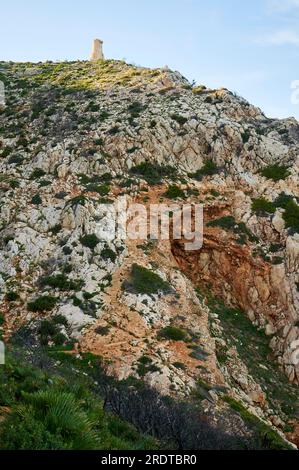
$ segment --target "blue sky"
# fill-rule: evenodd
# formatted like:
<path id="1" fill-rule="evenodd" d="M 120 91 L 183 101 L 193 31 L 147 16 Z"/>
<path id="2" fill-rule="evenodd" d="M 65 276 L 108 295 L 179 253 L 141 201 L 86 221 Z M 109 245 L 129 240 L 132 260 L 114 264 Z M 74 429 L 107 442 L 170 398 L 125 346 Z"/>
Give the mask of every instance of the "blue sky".
<path id="1" fill-rule="evenodd" d="M 104 40 L 104 51 L 107 58 L 125 59 L 129 62 L 150 67 L 168 66 L 181 72 L 189 79 L 211 87 L 224 86 L 240 94 L 263 109 L 271 117 L 283 117 L 294 116 L 299 120 L 299 106 L 291 103 L 291 82 L 299 79 L 299 0 L 83 0 L 12 0 L 0 3 L 0 60 L 29 61 L 88 59 L 93 37 L 99 37 Z"/>

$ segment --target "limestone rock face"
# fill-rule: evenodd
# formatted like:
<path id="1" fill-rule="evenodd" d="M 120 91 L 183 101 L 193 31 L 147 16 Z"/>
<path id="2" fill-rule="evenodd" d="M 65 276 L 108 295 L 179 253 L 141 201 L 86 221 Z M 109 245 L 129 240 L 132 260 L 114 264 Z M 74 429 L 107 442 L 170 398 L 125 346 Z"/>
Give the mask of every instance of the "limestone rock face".
<path id="1" fill-rule="evenodd" d="M 0 144 L 0 312 L 4 313 L 7 336 L 26 324 L 37 332 L 40 320 L 58 315 L 66 319 L 67 338 L 76 338 L 80 349 L 103 356 L 110 373 L 120 378 L 132 376 L 143 379 L 163 393 L 184 397 L 195 390 L 207 410 L 223 407 L 227 396 L 239 401 L 252 413 L 281 431 L 298 412 L 296 406 L 299 378 L 298 360 L 299 322 L 299 251 L 298 216 L 299 124 L 293 119 L 277 120 L 267 118 L 262 111 L 226 89 L 216 90 L 192 85 L 179 73 L 166 68 L 152 70 L 127 64 L 121 61 L 104 60 L 101 40 L 95 40 L 91 61 L 53 64 L 1 64 L 1 70 L 6 76 L 6 108 L 0 110 L 1 131 Z M 186 252 L 184 240 L 131 239 L 120 234 L 115 218 L 117 202 L 124 199 L 150 208 L 151 204 L 204 204 L 204 243 L 200 250 Z M 150 292 L 148 281 L 132 289 L 132 267 L 136 263 L 169 285 L 169 290 Z M 55 306 L 47 312 L 31 312 L 27 303 L 41 297 L 54 297 Z M 9 302 L 7 293 L 18 293 L 17 301 Z M 281 180 L 277 176 L 277 170 L 285 172 Z"/>

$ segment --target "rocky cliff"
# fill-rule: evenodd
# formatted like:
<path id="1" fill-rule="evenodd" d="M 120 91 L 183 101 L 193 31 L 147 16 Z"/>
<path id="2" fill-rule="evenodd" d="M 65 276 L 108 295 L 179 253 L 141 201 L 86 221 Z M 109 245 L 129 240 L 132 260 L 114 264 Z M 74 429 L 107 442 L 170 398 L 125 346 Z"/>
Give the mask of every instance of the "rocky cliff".
<path id="1" fill-rule="evenodd" d="M 236 403 L 297 443 L 299 363 L 299 179 L 299 125 L 295 119 L 277 120 L 268 118 L 257 108 L 225 89 L 215 90 L 192 85 L 178 73 L 165 69 L 140 68 L 117 61 L 64 63 L 0 63 L 0 77 L 6 88 L 6 106 L 1 108 L 0 169 L 1 200 L 0 215 L 0 293 L 5 338 L 27 327 L 43 345 L 91 352 L 104 358 L 111 374 L 124 378 L 133 375 L 146 381 L 164 394 L 186 396 L 197 391 L 204 406 L 209 413 Z M 204 207 L 204 243 L 201 250 L 186 252 L 182 240 L 156 240 L 138 241 L 104 237 L 114 230 L 107 209 L 121 195 L 148 207 L 153 203 L 202 203 Z"/>

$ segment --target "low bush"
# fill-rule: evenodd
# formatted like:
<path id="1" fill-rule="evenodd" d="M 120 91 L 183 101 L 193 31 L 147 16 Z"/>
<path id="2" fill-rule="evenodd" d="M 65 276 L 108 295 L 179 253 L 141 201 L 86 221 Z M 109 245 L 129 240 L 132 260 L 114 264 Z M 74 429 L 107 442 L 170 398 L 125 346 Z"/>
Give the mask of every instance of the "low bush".
<path id="1" fill-rule="evenodd" d="M 248 143 L 250 139 L 251 135 L 249 131 L 247 130 L 245 130 L 241 135 L 243 143 L 244 144 Z"/>
<path id="2" fill-rule="evenodd" d="M 290 229 L 295 233 L 299 233 L 299 205 L 295 203 L 295 201 L 294 200 L 290 200 L 286 205 L 284 215 L 283 213 L 283 218 L 285 222 L 286 227 Z"/>
<path id="3" fill-rule="evenodd" d="M 47 286 L 64 291 L 73 290 L 77 290 L 75 291 L 81 290 L 84 285 L 84 281 L 82 280 L 69 280 L 65 274 L 62 273 L 54 275 L 45 277 L 40 281 L 43 286 Z"/>
<path id="4" fill-rule="evenodd" d="M 18 300 L 19 299 L 19 295 L 15 292 L 14 291 L 11 291 L 7 292 L 5 296 L 5 300 L 10 301 L 8 302 L 13 302 Z"/>
<path id="5" fill-rule="evenodd" d="M 207 160 L 204 164 L 202 168 L 197 171 L 196 173 L 192 174 L 189 176 L 198 181 L 200 181 L 206 176 L 212 176 L 218 173 L 219 171 L 219 169 L 215 163 L 211 160 Z"/>
<path id="6" fill-rule="evenodd" d="M 85 189 L 89 192 L 95 192 L 101 195 L 102 196 L 106 196 L 108 195 L 110 191 L 110 187 L 109 184 L 105 184 L 99 185 L 95 183 L 91 183 L 87 185 L 86 185 Z"/>
<path id="7" fill-rule="evenodd" d="M 160 369 L 155 365 L 150 357 L 144 355 L 138 359 L 137 370 L 139 377 L 143 377 L 148 373 L 158 372 Z"/>
<path id="8" fill-rule="evenodd" d="M 82 245 L 91 249 L 92 251 L 97 246 L 100 241 L 96 235 L 97 234 L 90 234 L 82 237 L 80 239 Z"/>
<path id="9" fill-rule="evenodd" d="M 101 335 L 101 336 L 105 336 L 109 334 L 110 329 L 109 326 L 100 326 L 95 329 L 95 333 Z"/>
<path id="10" fill-rule="evenodd" d="M 238 234 L 240 238 L 239 240 L 243 239 L 244 237 L 244 241 L 245 243 L 247 238 L 251 241 L 258 241 L 257 237 L 254 235 L 252 233 L 247 227 L 245 223 L 242 222 L 238 224 L 233 216 L 225 216 L 218 219 L 213 220 L 207 223 L 208 228 L 209 227 L 219 227 L 223 229 L 224 230 L 233 231 L 237 236 Z"/>
<path id="11" fill-rule="evenodd" d="M 270 214 L 276 213 L 275 212 L 275 206 L 273 203 L 262 197 L 257 199 L 253 199 L 252 205 L 252 209 L 257 215 L 262 217 L 266 217 Z"/>
<path id="12" fill-rule="evenodd" d="M 175 168 L 168 166 L 162 166 L 157 164 L 153 164 L 148 162 L 144 162 L 130 169 L 130 174 L 132 175 L 141 177 L 151 185 L 156 185 L 161 183 L 163 179 L 167 177 L 170 178 L 175 178 L 177 173 Z"/>
<path id="13" fill-rule="evenodd" d="M 266 167 L 260 171 L 261 175 L 276 182 L 277 181 L 286 179 L 290 174 L 289 170 L 288 172 L 288 167 L 284 166 L 281 166 L 277 164 L 275 164 Z"/>
<path id="14" fill-rule="evenodd" d="M 42 200 L 39 194 L 37 194 L 33 196 L 31 200 L 31 203 L 34 205 L 38 205 L 42 204 Z"/>
<path id="15" fill-rule="evenodd" d="M 101 257 L 105 260 L 109 260 L 113 262 L 113 264 L 116 260 L 117 256 L 115 252 L 109 248 L 106 248 L 101 251 Z"/>
<path id="16" fill-rule="evenodd" d="M 128 107 L 128 112 L 129 112 L 132 119 L 138 118 L 142 111 L 143 112 L 145 110 L 145 106 L 141 103 L 137 101 L 133 101 Z"/>
<path id="17" fill-rule="evenodd" d="M 21 155 L 15 154 L 17 155 L 13 155 L 9 158 L 8 163 L 11 164 L 19 165 L 23 163 L 24 159 L 25 158 Z"/>
<path id="18" fill-rule="evenodd" d="M 160 330 L 158 334 L 158 339 L 164 339 L 174 341 L 185 341 L 188 337 L 186 332 L 183 330 L 179 328 L 171 326 L 169 326 Z"/>
<path id="19" fill-rule="evenodd" d="M 275 199 L 274 203 L 275 207 L 283 208 L 285 209 L 288 203 L 293 200 L 293 196 L 289 195 L 285 194 L 287 193 L 281 192 L 278 197 Z"/>
<path id="20" fill-rule="evenodd" d="M 41 296 L 30 302 L 27 305 L 29 311 L 36 312 L 51 311 L 55 306 L 57 302 L 57 298 L 50 296 Z"/>
<path id="21" fill-rule="evenodd" d="M 50 228 L 52 229 L 50 229 L 53 235 L 57 235 L 62 229 L 62 225 L 61 224 L 57 224 L 54 226 Z"/>
<path id="22" fill-rule="evenodd" d="M 33 172 L 31 174 L 30 179 L 33 180 L 37 179 L 46 175 L 46 172 L 43 170 L 39 168 L 35 168 Z"/>
<path id="23" fill-rule="evenodd" d="M 144 294 L 156 294 L 160 292 L 165 294 L 173 292 L 169 283 L 163 280 L 159 275 L 148 269 L 143 267 L 136 264 L 133 264 L 130 275 L 130 281 L 124 281 L 122 285 L 123 289 L 130 292 Z"/>
<path id="24" fill-rule="evenodd" d="M 165 197 L 169 199 L 175 199 L 179 198 L 183 199 L 186 197 L 184 191 L 176 185 L 170 185 L 168 188 L 168 189 L 164 194 Z"/>
<path id="25" fill-rule="evenodd" d="M 171 117 L 174 121 L 175 120 L 178 124 L 183 125 L 187 122 L 188 122 L 188 119 L 186 117 L 176 114 L 172 114 Z"/>
<path id="26" fill-rule="evenodd" d="M 254 432 L 259 445 L 265 449 L 282 450 L 291 449 L 291 446 L 286 443 L 280 436 L 279 434 L 257 417 L 248 411 L 241 403 L 229 396 L 224 396 L 223 399 L 232 409 L 240 415 L 244 422 L 248 424 L 249 426 Z"/>
<path id="27" fill-rule="evenodd" d="M 54 353 L 61 363 L 55 365 L 52 359 L 41 348 L 37 352 L 39 363 L 45 365 L 48 370 L 43 370 L 20 359 L 24 355 L 14 358 L 7 354 L 6 366 L 0 368 L 0 406 L 9 407 L 9 413 L 1 410 L 0 429 L 0 450 L 54 450 L 139 449 L 157 449 L 157 443 L 155 439 L 142 435 L 130 424 L 109 411 L 103 410 L 103 402 L 100 396 L 96 393 L 86 372 L 97 370 L 99 361 L 88 355 L 77 362 L 72 355 L 59 352 Z M 68 366 L 76 362 L 76 372 Z"/>
<path id="28" fill-rule="evenodd" d="M 0 158 L 7 158 L 5 157 L 9 156 L 13 149 L 11 148 L 13 147 L 7 146 L 2 150 L 2 151 L 0 155 Z"/>
<path id="29" fill-rule="evenodd" d="M 192 352 L 189 354 L 191 358 L 201 361 L 206 361 L 209 356 L 209 352 L 208 354 L 204 349 L 197 345 L 193 345 L 191 346 Z"/>

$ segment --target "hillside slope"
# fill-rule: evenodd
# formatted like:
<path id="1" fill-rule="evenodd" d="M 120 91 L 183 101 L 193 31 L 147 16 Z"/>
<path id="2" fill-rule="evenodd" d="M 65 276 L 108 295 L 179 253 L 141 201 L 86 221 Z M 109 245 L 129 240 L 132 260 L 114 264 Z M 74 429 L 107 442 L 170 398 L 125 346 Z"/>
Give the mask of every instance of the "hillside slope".
<path id="1" fill-rule="evenodd" d="M 218 412 L 233 409 L 244 424 L 254 418 L 298 443 L 299 325 L 299 178 L 299 124 L 293 119 L 279 120 L 269 119 L 257 108 L 225 89 L 211 90 L 201 86 L 192 87 L 182 75 L 166 68 L 154 70 L 132 66 L 119 61 L 48 63 L 0 63 L 0 78 L 6 86 L 6 105 L 0 113 L 0 181 L 1 191 L 0 222 L 0 265 L 1 311 L 5 339 L 24 330 L 45 348 L 69 349 L 77 353 L 90 352 L 103 358 L 109 373 L 120 379 L 135 376 L 165 394 L 184 398 L 195 393 L 205 412 L 218 420 Z M 202 203 L 204 207 L 204 243 L 201 250 L 186 252 L 183 240 L 134 240 L 113 238 L 112 206 L 119 196 L 127 196 L 129 202 L 143 203 L 147 208 L 156 203 Z"/>

